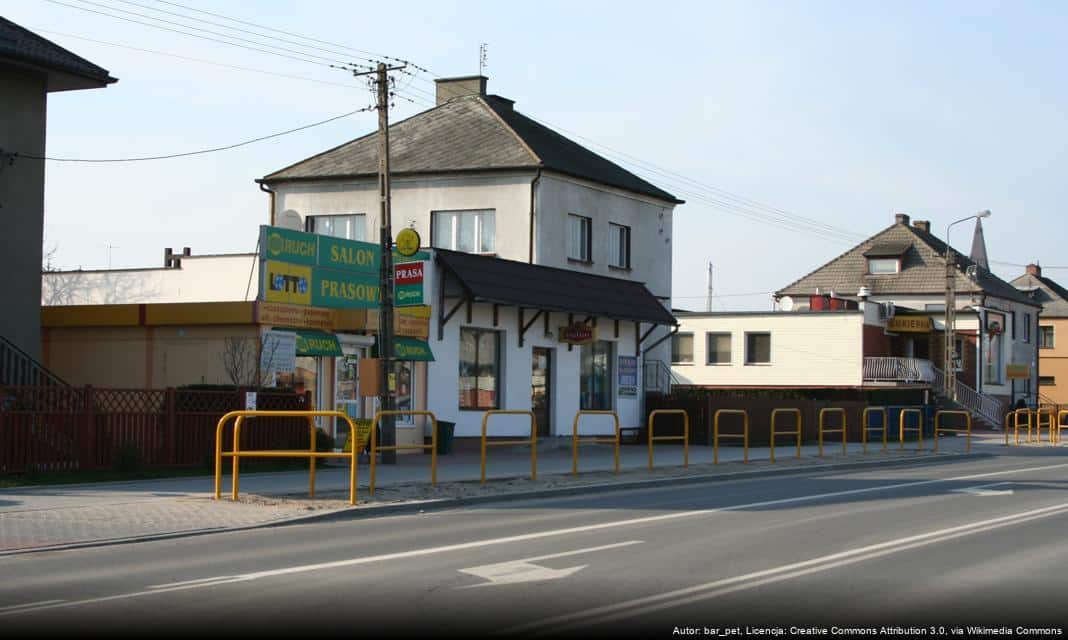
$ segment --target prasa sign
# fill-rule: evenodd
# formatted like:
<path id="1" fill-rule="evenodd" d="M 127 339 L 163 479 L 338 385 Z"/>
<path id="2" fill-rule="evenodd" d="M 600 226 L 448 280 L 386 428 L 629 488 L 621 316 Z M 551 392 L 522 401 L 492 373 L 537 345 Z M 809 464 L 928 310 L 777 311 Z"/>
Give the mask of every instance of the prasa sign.
<path id="1" fill-rule="evenodd" d="M 424 300 L 424 261 L 415 262 L 395 263 L 394 268 L 395 295 L 393 300 L 396 306 L 422 305 Z"/>

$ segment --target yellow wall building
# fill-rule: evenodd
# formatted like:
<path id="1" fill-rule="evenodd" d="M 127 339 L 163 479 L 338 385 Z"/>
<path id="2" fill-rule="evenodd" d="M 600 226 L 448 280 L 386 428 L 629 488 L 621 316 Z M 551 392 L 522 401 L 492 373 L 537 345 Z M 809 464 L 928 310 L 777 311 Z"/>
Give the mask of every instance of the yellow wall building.
<path id="1" fill-rule="evenodd" d="M 1039 348 L 1039 392 L 1041 401 L 1058 404 L 1068 404 L 1068 290 L 1043 275 L 1040 266 L 1031 263 L 1027 268 L 1027 273 L 1011 282 L 1017 288 L 1028 292 L 1044 306 L 1038 318 L 1037 334 L 1034 338 Z"/>

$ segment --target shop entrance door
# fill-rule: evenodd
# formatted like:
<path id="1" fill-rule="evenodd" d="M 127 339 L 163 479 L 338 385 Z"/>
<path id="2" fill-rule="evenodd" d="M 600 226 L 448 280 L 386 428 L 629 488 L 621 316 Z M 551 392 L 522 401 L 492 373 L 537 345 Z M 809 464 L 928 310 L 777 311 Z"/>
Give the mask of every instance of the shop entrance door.
<path id="1" fill-rule="evenodd" d="M 552 349 L 541 347 L 534 347 L 532 351 L 532 410 L 534 414 L 537 427 L 537 433 L 539 437 L 551 435 L 552 387 Z"/>
<path id="2" fill-rule="evenodd" d="M 359 353 L 347 353 L 341 357 L 335 358 L 334 410 L 344 413 L 355 420 L 364 416 L 362 400 L 359 396 L 358 362 L 359 358 Z M 335 419 L 332 432 L 336 443 L 340 443 L 341 438 L 348 436 L 348 426 L 344 420 Z"/>

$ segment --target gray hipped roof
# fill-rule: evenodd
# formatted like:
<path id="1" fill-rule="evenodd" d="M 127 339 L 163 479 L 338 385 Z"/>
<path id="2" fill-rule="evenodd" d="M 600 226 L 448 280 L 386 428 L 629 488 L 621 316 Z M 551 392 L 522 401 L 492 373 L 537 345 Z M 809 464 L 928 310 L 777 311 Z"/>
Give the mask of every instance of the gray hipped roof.
<path id="1" fill-rule="evenodd" d="M 829 262 L 776 292 L 776 297 L 813 295 L 817 291 L 848 296 L 855 296 L 861 286 L 868 287 L 873 296 L 912 294 L 944 294 L 946 281 L 945 258 L 946 244 L 928 232 L 913 226 L 897 223 L 885 229 Z M 957 253 L 956 289 L 958 294 L 983 294 L 1032 305 L 1039 306 L 1033 299 L 967 257 Z M 869 275 L 866 256 L 871 254 L 872 246 L 903 245 L 908 247 L 902 255 L 900 273 Z M 970 267 L 974 267 L 975 280 L 968 276 Z"/>
<path id="2" fill-rule="evenodd" d="M 511 100 L 492 95 L 456 98 L 390 126 L 390 153 L 391 173 L 395 175 L 544 169 L 649 196 L 677 204 L 683 202 L 674 196 L 513 109 Z M 369 134 L 265 176 L 259 182 L 270 183 L 377 176 L 378 166 L 377 136 Z"/>
<path id="3" fill-rule="evenodd" d="M 56 91 L 100 87 L 118 81 L 108 71 L 32 32 L 0 16 L 0 62 L 12 64 L 44 73 L 48 76 L 47 91 Z"/>
<path id="4" fill-rule="evenodd" d="M 1068 318 L 1068 291 L 1056 282 L 1044 276 L 1035 274 L 1025 274 L 1011 281 L 1012 286 L 1025 290 L 1030 290 L 1031 298 L 1037 303 L 1042 305 L 1041 317 Z"/>

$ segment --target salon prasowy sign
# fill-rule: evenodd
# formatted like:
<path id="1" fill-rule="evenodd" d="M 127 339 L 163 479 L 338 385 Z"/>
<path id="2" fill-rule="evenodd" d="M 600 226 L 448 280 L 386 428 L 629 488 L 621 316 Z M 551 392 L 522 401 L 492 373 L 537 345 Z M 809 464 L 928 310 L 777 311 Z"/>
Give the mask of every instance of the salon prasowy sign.
<path id="1" fill-rule="evenodd" d="M 260 297 L 262 301 L 341 309 L 374 309 L 379 307 L 381 299 L 379 287 L 380 248 L 377 244 L 348 240 L 265 225 L 260 227 Z M 414 280 L 416 268 L 406 267 L 403 288 L 396 297 L 398 305 L 417 305 L 423 303 L 422 262 L 404 263 L 418 266 L 418 283 Z M 429 258 L 425 252 L 418 252 L 416 257 Z"/>

